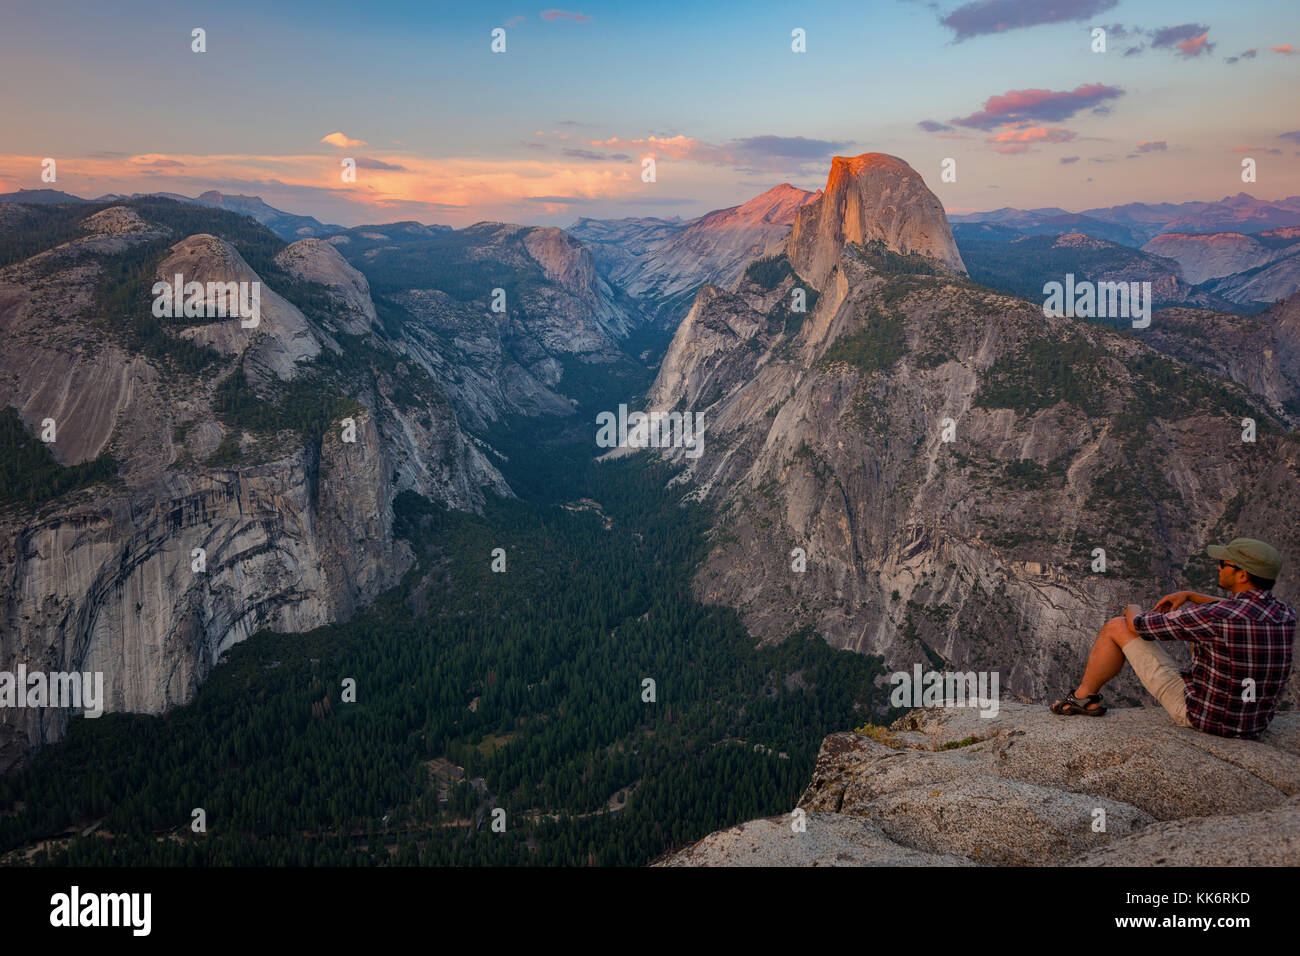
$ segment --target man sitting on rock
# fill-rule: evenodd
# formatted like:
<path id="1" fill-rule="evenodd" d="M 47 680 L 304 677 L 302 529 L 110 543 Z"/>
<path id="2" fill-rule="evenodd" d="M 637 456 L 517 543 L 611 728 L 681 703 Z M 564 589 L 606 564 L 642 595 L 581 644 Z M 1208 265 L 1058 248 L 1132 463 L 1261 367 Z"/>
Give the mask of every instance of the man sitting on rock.
<path id="1" fill-rule="evenodd" d="M 1239 537 L 1225 547 L 1209 546 L 1206 553 L 1218 560 L 1218 585 L 1233 595 L 1223 600 L 1185 590 L 1163 597 L 1152 612 L 1143 613 L 1137 605 L 1127 605 L 1123 616 L 1107 620 L 1093 644 L 1082 681 L 1074 693 L 1052 704 L 1054 714 L 1103 716 L 1099 688 L 1121 672 L 1126 658 L 1147 690 L 1159 701 L 1178 725 L 1225 737 L 1257 738 L 1269 725 L 1291 670 L 1297 612 L 1270 594 L 1282 564 L 1279 553 L 1265 542 Z M 1183 640 L 1192 644 L 1192 665 L 1182 673 L 1156 640 Z"/>

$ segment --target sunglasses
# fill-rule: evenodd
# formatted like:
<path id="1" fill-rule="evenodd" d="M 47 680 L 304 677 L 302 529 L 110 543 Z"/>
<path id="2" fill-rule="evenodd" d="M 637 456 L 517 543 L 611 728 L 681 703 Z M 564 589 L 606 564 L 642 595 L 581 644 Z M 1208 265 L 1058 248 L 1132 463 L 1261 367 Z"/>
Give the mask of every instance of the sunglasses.
<path id="1" fill-rule="evenodd" d="M 1218 565 L 1219 569 L 1225 568 L 1225 566 L 1240 570 L 1239 567 L 1223 560 L 1219 560 Z"/>

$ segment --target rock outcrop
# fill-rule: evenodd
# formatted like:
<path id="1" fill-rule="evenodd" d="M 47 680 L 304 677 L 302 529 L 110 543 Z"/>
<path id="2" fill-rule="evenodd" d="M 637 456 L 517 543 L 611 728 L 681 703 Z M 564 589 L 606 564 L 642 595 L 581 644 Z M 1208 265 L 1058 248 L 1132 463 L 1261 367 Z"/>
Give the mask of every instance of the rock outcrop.
<path id="1" fill-rule="evenodd" d="M 1220 738 L 1176 726 L 1160 707 L 1114 709 L 1103 718 L 1062 718 L 1042 706 L 1003 700 L 996 717 L 986 719 L 973 709 L 929 708 L 908 713 L 885 732 L 832 734 L 824 739 L 810 783 L 797 805 L 805 813 L 806 829 L 798 833 L 794 814 L 754 821 L 713 834 L 663 859 L 661 865 L 1097 865 L 1300 866 L 1300 713 L 1279 713 L 1260 741 Z"/>
<path id="2" fill-rule="evenodd" d="M 364 275 L 352 267 L 330 242 L 310 237 L 293 243 L 276 255 L 276 262 L 290 274 L 296 278 L 320 284 L 330 290 L 338 307 L 332 315 L 337 329 L 348 334 L 360 335 L 369 332 L 377 319 L 376 309 L 371 298 L 369 285 Z"/>

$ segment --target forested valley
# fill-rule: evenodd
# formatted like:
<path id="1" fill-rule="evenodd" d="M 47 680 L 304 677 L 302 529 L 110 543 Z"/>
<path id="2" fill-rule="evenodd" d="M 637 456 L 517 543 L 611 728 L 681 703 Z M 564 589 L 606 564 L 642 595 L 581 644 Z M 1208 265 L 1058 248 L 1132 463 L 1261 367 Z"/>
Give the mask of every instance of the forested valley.
<path id="1" fill-rule="evenodd" d="M 509 447 L 508 476 L 521 499 L 490 499 L 482 516 L 448 511 L 408 492 L 397 500 L 395 522 L 418 558 L 403 581 L 348 622 L 303 634 L 260 633 L 228 650 L 191 703 L 158 716 L 116 713 L 71 721 L 66 740 L 40 751 L 25 769 L 0 781 L 0 860 L 61 865 L 640 865 L 723 826 L 791 810 L 805 786 L 824 734 L 887 718 L 885 693 L 875 687 L 880 660 L 830 648 L 814 634 L 797 634 L 775 646 L 756 647 L 732 610 L 702 606 L 690 594 L 691 573 L 709 545 L 703 506 L 685 503 L 667 468 L 641 457 L 609 463 L 591 461 L 591 444 L 566 438 L 539 439 L 520 422 Z M 192 826 L 201 807 L 204 832 Z"/>

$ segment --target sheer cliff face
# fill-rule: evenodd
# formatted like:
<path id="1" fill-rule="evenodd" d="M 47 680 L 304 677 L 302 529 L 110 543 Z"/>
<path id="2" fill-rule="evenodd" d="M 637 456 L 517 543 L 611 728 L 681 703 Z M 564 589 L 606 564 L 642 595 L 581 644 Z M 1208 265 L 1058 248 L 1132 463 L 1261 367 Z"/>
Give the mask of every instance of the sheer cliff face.
<path id="1" fill-rule="evenodd" d="M 1292 568 L 1300 566 L 1300 537 L 1289 515 L 1300 501 L 1300 436 L 1247 388 L 1159 355 L 1136 332 L 1121 336 L 1088 322 L 1044 317 L 1041 307 L 980 288 L 952 268 L 951 240 L 919 179 L 895 160 L 838 161 L 824 198 L 801 211 L 787 259 L 756 263 L 728 290 L 705 286 L 675 337 L 648 400 L 651 408 L 703 412 L 705 429 L 702 457 L 671 449 L 696 491 L 719 509 L 712 547 L 695 581 L 701 599 L 736 606 L 755 635 L 772 641 L 809 626 L 836 646 L 884 655 L 891 668 L 943 660 L 966 669 L 999 670 L 1004 689 L 1036 698 L 1056 693 L 1078 676 L 1097 628 L 1129 602 L 1151 603 L 1170 589 L 1214 590 L 1205 543 L 1242 534 L 1271 540 Z M 914 214 L 896 200 L 905 174 L 924 209 Z M 1259 422 L 1258 442 L 1241 442 L 1241 417 Z M 1294 579 L 1279 583 L 1278 596 L 1295 604 Z M 791 310 L 798 288 L 808 295 L 807 313 Z M 1095 548 L 1105 549 L 1106 571 L 1093 571 Z M 924 244 L 906 224 L 929 221 Z M 1132 680 L 1115 686 L 1115 694 L 1137 693 Z M 1243 383 L 1268 379 L 1242 367 Z"/>
<path id="2" fill-rule="evenodd" d="M 16 504 L 0 511 L 0 670 L 103 671 L 107 709 L 157 713 L 189 699 L 225 649 L 263 627 L 294 633 L 346 618 L 396 581 L 412 561 L 408 548 L 392 536 L 392 500 L 408 489 L 457 509 L 476 509 L 487 492 L 511 493 L 476 442 L 463 432 L 453 406 L 398 344 L 370 338 L 371 352 L 350 356 L 335 336 L 366 330 L 376 312 L 365 280 L 328 245 L 310 239 L 284 248 L 276 262 L 293 281 L 310 282 L 328 322 L 315 322 L 264 282 L 260 325 L 244 330 L 238 318 L 180 323 L 165 334 L 208 344 L 219 354 L 214 364 L 191 375 L 132 348 L 95 305 L 95 287 L 120 256 L 147 242 L 163 242 L 157 274 L 206 281 L 264 281 L 228 242 L 211 235 L 176 236 L 125 207 L 98 212 L 83 224 L 85 235 L 0 271 L 0 403 L 15 407 L 30 430 L 49 417 L 57 422 L 56 461 L 71 465 L 108 453 L 118 461 L 119 481 L 62 495 L 33 511 Z M 253 432 L 229 424 L 218 415 L 217 388 L 237 369 L 246 375 L 247 399 L 271 405 L 286 381 L 322 374 L 311 361 L 326 352 L 334 357 L 328 382 L 350 399 L 356 441 L 344 442 L 341 420 L 330 423 L 318 444 L 291 430 Z M 69 715 L 64 710 L 0 708 L 0 772 L 34 746 L 61 737 Z M 233 463 L 209 463 L 222 444 L 241 449 Z"/>
<path id="3" fill-rule="evenodd" d="M 917 253 L 933 258 L 952 270 L 965 271 L 941 203 L 925 185 L 920 175 L 900 159 L 876 152 L 853 157 L 834 157 L 826 186 L 820 198 L 799 210 L 787 245 L 790 262 L 798 274 L 818 288 L 823 287 L 846 244 L 883 240 L 889 248 L 901 253 Z"/>

